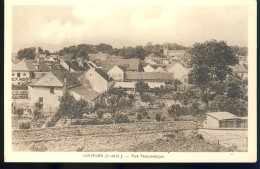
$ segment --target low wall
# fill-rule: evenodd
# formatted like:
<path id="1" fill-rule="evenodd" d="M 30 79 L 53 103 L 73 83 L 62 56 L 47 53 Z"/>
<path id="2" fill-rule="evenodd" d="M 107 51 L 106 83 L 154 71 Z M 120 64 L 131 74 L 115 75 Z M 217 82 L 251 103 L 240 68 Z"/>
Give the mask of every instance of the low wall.
<path id="1" fill-rule="evenodd" d="M 248 145 L 247 141 L 248 133 L 247 128 L 199 128 L 198 131 L 198 133 L 202 135 L 206 141 L 211 142 L 215 144 L 219 144 L 227 147 L 234 146 L 238 147 L 236 148 L 242 151 L 247 151 L 247 145 Z"/>
<path id="2" fill-rule="evenodd" d="M 47 139 L 45 138 L 52 139 L 66 137 L 81 136 L 85 136 L 99 134 L 121 133 L 130 132 L 139 132 L 159 130 L 164 130 L 187 129 L 196 129 L 197 127 L 195 122 L 189 121 L 175 121 L 171 122 L 159 122 L 137 123 L 126 123 L 106 125 L 98 125 L 78 126 L 64 127 L 42 128 L 38 129 L 18 130 L 14 130 L 12 133 L 13 140 L 14 142 L 19 141 L 34 140 Z"/>

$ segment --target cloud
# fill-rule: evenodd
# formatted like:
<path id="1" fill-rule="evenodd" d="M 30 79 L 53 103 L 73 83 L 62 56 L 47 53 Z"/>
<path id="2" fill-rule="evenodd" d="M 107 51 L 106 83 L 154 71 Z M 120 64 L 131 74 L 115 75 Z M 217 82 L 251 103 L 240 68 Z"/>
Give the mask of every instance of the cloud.
<path id="1" fill-rule="evenodd" d="M 47 20 L 44 16 L 34 16 L 28 29 L 31 35 L 26 42 L 31 43 L 36 41 L 50 44 L 51 45 L 58 45 L 64 43 L 68 44 L 91 43 L 109 43 L 116 47 L 120 47 L 124 45 L 135 45 L 144 44 L 150 41 L 154 43 L 162 43 L 166 41 L 180 43 L 184 45 L 191 45 L 198 41 L 203 41 L 214 38 L 244 45 L 247 43 L 247 12 L 246 8 L 236 7 L 199 7 L 165 6 L 136 6 L 94 5 L 91 4 L 82 6 L 76 6 L 70 11 L 73 16 L 74 20 L 69 20 L 65 21 L 60 17 L 54 17 L 50 19 L 50 15 Z M 75 20 L 80 21 L 75 23 Z"/>

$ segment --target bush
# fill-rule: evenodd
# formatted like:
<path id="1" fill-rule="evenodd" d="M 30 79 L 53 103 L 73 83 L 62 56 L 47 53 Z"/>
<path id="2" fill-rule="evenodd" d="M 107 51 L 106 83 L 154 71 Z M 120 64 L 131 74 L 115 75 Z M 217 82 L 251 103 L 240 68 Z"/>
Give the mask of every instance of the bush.
<path id="1" fill-rule="evenodd" d="M 121 114 L 117 114 L 115 117 L 115 123 L 128 123 L 129 121 L 128 116 L 126 115 Z"/>
<path id="2" fill-rule="evenodd" d="M 17 108 L 16 110 L 15 108 L 14 114 L 18 115 L 20 118 L 23 114 L 24 110 L 21 108 Z"/>
<path id="3" fill-rule="evenodd" d="M 161 120 L 161 115 L 160 114 L 156 114 L 155 118 L 157 122 L 160 122 Z"/>
<path id="4" fill-rule="evenodd" d="M 102 111 L 97 111 L 97 115 L 100 120 L 103 116 L 104 112 Z"/>
<path id="5" fill-rule="evenodd" d="M 48 147 L 47 149 L 47 146 L 40 144 L 34 144 L 34 143 L 30 145 L 29 148 L 30 151 L 35 151 L 42 152 L 47 151 Z"/>
<path id="6" fill-rule="evenodd" d="M 142 114 L 138 114 L 137 117 L 138 121 L 141 121 L 143 117 Z"/>
<path id="7" fill-rule="evenodd" d="M 23 122 L 19 123 L 19 129 L 30 129 L 31 125 L 31 124 L 28 120 L 27 122 Z"/>
<path id="8" fill-rule="evenodd" d="M 161 121 L 165 121 L 166 120 L 165 116 L 162 116 L 161 119 Z"/>

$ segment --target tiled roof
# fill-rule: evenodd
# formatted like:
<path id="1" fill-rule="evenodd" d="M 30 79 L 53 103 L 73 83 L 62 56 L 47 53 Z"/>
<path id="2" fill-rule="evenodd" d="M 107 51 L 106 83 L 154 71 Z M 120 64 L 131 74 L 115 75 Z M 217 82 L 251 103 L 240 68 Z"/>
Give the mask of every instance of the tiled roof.
<path id="1" fill-rule="evenodd" d="M 236 66 L 231 66 L 231 67 L 233 71 L 233 72 L 238 73 L 247 73 L 247 72 L 246 68 L 242 65 L 234 65 Z"/>
<path id="2" fill-rule="evenodd" d="M 106 80 L 109 81 L 113 81 L 112 78 L 109 78 L 108 74 L 103 71 L 103 70 L 96 68 L 95 71 Z"/>
<path id="3" fill-rule="evenodd" d="M 84 86 L 77 86 L 79 87 L 72 88 L 71 91 L 73 91 L 78 94 L 84 98 L 88 100 L 92 100 L 91 101 L 95 99 L 99 96 L 101 95 L 101 94 L 92 89 L 89 88 Z"/>
<path id="4" fill-rule="evenodd" d="M 22 61 L 18 62 L 19 63 L 13 65 L 12 70 L 15 71 L 35 71 L 36 69 L 31 63 L 31 62 L 24 59 Z"/>
<path id="5" fill-rule="evenodd" d="M 78 71 L 76 72 L 70 72 L 75 78 L 79 79 L 79 77 L 80 77 L 87 71 Z"/>
<path id="6" fill-rule="evenodd" d="M 173 81 L 173 73 L 163 72 L 132 72 L 128 71 L 126 72 L 125 73 L 126 77 L 124 78 L 127 80 L 152 80 L 169 81 Z"/>
<path id="7" fill-rule="evenodd" d="M 239 117 L 235 115 L 228 112 L 214 112 L 210 113 L 206 113 L 206 114 L 219 120 L 231 119 L 235 119 L 239 118 Z"/>
<path id="8" fill-rule="evenodd" d="M 102 64 L 102 69 L 104 70 L 108 70 L 115 66 L 116 65 L 120 66 L 129 65 L 129 69 L 132 70 L 136 71 L 137 69 L 138 71 L 140 60 L 138 59 L 109 59 L 105 60 Z"/>
<path id="9" fill-rule="evenodd" d="M 64 79 L 66 74 L 66 84 L 68 88 L 74 87 L 80 85 L 80 83 L 71 73 L 66 70 L 54 70 L 44 76 L 38 79 L 37 79 L 33 82 L 32 82 L 31 86 L 49 86 L 62 87 L 65 83 Z"/>
<path id="10" fill-rule="evenodd" d="M 74 70 L 77 71 L 85 71 L 86 69 L 78 65 L 80 64 L 76 61 L 65 61 L 66 64 Z"/>

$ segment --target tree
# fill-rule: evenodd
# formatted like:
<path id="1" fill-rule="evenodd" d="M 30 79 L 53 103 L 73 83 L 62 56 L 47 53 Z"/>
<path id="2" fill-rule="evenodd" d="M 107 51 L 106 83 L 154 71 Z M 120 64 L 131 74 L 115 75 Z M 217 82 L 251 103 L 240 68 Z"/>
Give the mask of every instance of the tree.
<path id="1" fill-rule="evenodd" d="M 221 84 L 225 80 L 227 75 L 233 73 L 230 67 L 238 63 L 238 58 L 234 54 L 230 46 L 227 45 L 226 42 L 222 41 L 210 40 L 212 41 L 207 41 L 203 43 L 195 43 L 190 51 L 191 56 L 190 60 L 189 65 L 192 68 L 188 76 L 188 82 L 198 87 L 202 91 L 201 98 L 205 93 L 209 93 L 213 89 L 215 85 Z M 208 100 L 205 100 L 206 104 L 208 104 Z"/>
<path id="2" fill-rule="evenodd" d="M 67 92 L 66 94 L 59 99 L 60 103 L 59 108 L 59 110 L 58 110 L 61 116 L 72 118 L 76 115 L 74 115 L 75 107 L 75 103 L 76 101 L 74 97 Z"/>
<path id="3" fill-rule="evenodd" d="M 155 118 L 157 122 L 160 122 L 161 120 L 161 115 L 160 114 L 156 114 Z"/>
<path id="4" fill-rule="evenodd" d="M 84 113 L 88 113 L 89 111 L 89 106 L 88 102 L 82 99 L 81 99 L 77 101 L 75 99 L 75 103 L 71 103 L 73 104 L 72 106 L 74 107 L 74 111 L 71 117 L 76 118 L 82 118 L 82 117 Z"/>
<path id="5" fill-rule="evenodd" d="M 36 48 L 34 47 L 30 47 L 32 48 L 25 48 L 23 49 L 18 51 L 17 56 L 18 54 L 18 59 L 21 59 L 19 60 L 24 59 L 35 59 L 36 55 L 35 51 L 36 53 Z"/>
<path id="6" fill-rule="evenodd" d="M 245 86 L 244 82 L 240 76 L 236 74 L 233 74 L 227 78 L 226 82 L 227 96 L 234 99 L 242 99 L 247 100 L 247 95 L 246 84 Z"/>
<path id="7" fill-rule="evenodd" d="M 137 114 L 137 117 L 138 121 L 141 121 L 143 117 L 143 115 L 141 114 Z"/>
<path id="8" fill-rule="evenodd" d="M 172 104 L 168 110 L 168 112 L 170 116 L 175 118 L 176 119 L 180 118 L 178 117 L 184 114 L 185 112 L 185 108 L 183 107 L 178 104 L 173 104 L 173 106 Z"/>
<path id="9" fill-rule="evenodd" d="M 150 89 L 147 83 L 141 82 L 143 81 L 138 81 L 135 85 L 136 92 L 140 93 L 141 96 L 144 92 L 146 92 Z"/>
<path id="10" fill-rule="evenodd" d="M 144 60 L 145 58 L 145 51 L 143 47 L 141 46 L 136 46 L 135 49 L 135 57 L 141 60 Z"/>
<path id="11" fill-rule="evenodd" d="M 147 117 L 148 115 L 148 113 L 146 109 L 144 109 L 146 108 L 142 106 L 138 108 L 137 111 L 139 115 L 140 113 L 143 117 Z"/>
<path id="12" fill-rule="evenodd" d="M 147 94 L 142 94 L 141 97 L 141 101 L 144 102 L 148 103 L 148 102 L 152 105 L 153 104 L 155 100 L 154 99 L 151 95 Z"/>

